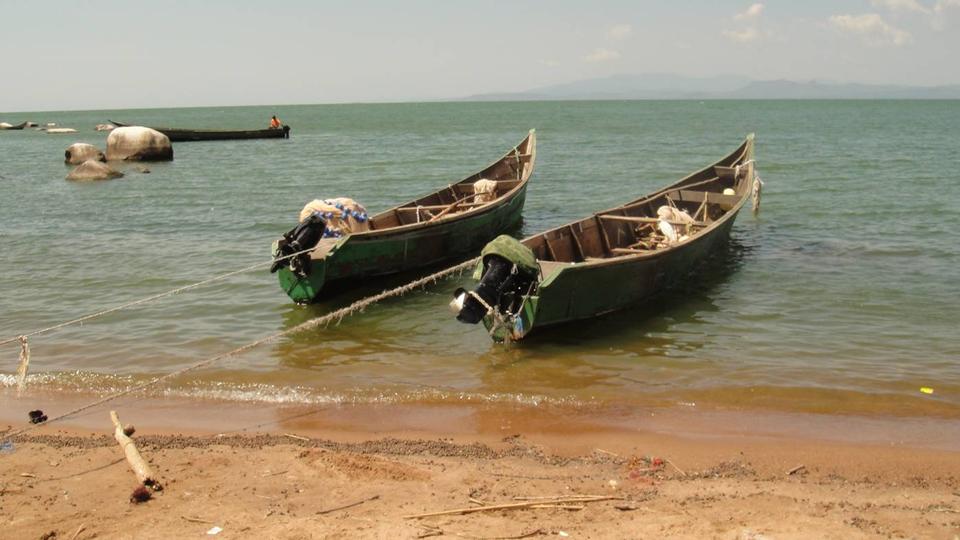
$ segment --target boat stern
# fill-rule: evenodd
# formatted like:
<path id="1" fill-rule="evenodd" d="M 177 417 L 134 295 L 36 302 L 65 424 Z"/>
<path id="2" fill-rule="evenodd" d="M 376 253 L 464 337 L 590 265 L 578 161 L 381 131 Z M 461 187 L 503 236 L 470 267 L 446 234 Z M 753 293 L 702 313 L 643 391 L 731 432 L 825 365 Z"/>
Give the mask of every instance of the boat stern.
<path id="1" fill-rule="evenodd" d="M 297 261 L 285 264 L 276 270 L 280 286 L 293 301 L 299 304 L 305 304 L 313 302 L 319 295 L 325 283 L 326 258 L 313 258 L 305 254 L 301 259 L 290 259 L 290 261 Z M 272 253 L 275 257 L 279 252 L 279 240 L 272 244 Z"/>
<path id="2" fill-rule="evenodd" d="M 482 321 L 492 339 L 498 343 L 520 341 L 534 329 L 536 317 L 538 296 L 527 296 L 524 300 L 520 310 L 513 315 L 506 317 L 495 311 L 484 316 Z"/>

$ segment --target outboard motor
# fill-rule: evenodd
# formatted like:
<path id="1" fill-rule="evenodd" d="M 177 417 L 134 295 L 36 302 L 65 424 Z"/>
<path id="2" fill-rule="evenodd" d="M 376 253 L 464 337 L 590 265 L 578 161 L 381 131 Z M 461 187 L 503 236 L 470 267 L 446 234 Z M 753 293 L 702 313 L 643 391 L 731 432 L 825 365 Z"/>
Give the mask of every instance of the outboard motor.
<path id="1" fill-rule="evenodd" d="M 495 254 L 489 254 L 483 258 L 484 270 L 479 284 L 472 294 L 468 294 L 462 287 L 455 291 L 451 307 L 459 310 L 456 320 L 469 324 L 476 324 L 488 313 L 488 306 L 501 312 L 511 313 L 518 309 L 524 295 L 528 293 L 532 282 L 537 278 L 521 270 L 510 260 Z M 480 297 L 483 301 L 478 300 L 474 295 Z"/>
<path id="2" fill-rule="evenodd" d="M 279 241 L 274 261 L 270 269 L 271 274 L 289 264 L 292 271 L 299 276 L 304 277 L 309 271 L 309 253 L 303 253 L 290 259 L 282 258 L 298 252 L 313 248 L 322 237 L 326 226 L 325 222 L 318 213 L 314 213 L 287 233 L 283 234 L 283 238 Z"/>

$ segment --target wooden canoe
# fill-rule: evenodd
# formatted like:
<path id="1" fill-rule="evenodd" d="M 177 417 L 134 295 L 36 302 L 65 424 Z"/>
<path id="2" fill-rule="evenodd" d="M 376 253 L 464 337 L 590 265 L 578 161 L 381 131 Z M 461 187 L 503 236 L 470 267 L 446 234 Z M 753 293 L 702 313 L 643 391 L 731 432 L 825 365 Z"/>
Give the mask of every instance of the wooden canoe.
<path id="1" fill-rule="evenodd" d="M 437 191 L 369 217 L 370 230 L 341 237 L 321 239 L 309 256 L 309 265 L 284 265 L 278 272 L 280 287 L 297 303 L 308 303 L 348 287 L 350 282 L 422 268 L 477 252 L 486 243 L 498 235 L 519 226 L 528 181 L 534 169 L 536 154 L 536 131 L 531 129 L 526 138 L 500 158 L 487 167 Z M 491 200 L 481 203 L 470 202 L 474 192 L 474 182 L 482 179 L 496 181 L 496 188 Z M 275 257 L 287 239 L 283 237 L 273 244 Z M 304 266 L 310 269 L 304 275 Z"/>
<path id="2" fill-rule="evenodd" d="M 159 127 L 150 127 L 166 135 L 173 142 L 231 140 L 282 138 L 289 138 L 290 127 L 285 125 L 278 129 L 269 128 L 252 130 L 224 130 L 202 129 L 190 129 Z M 131 125 L 111 121 L 109 122 L 119 127 L 127 127 Z"/>
<path id="3" fill-rule="evenodd" d="M 502 302 L 495 308 L 485 305 L 483 321 L 494 340 L 520 340 L 536 330 L 563 323 L 591 318 L 635 305 L 659 292 L 672 283 L 685 278 L 713 251 L 727 242 L 735 218 L 751 194 L 755 176 L 753 157 L 755 137 L 751 134 L 735 151 L 713 164 L 645 197 L 522 240 L 536 258 L 535 277 L 511 302 Z M 661 228 L 658 210 L 664 206 L 685 210 L 694 222 L 689 225 L 667 219 L 677 239 L 668 241 Z"/>

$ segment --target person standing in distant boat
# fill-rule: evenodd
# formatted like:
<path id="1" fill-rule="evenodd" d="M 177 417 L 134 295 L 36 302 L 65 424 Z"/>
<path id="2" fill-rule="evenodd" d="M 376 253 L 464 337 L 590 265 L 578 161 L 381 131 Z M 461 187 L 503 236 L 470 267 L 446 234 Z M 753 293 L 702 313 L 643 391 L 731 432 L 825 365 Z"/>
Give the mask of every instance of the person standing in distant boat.
<path id="1" fill-rule="evenodd" d="M 279 119 L 274 115 L 271 118 L 269 127 L 271 128 L 269 129 L 280 129 L 282 124 L 281 123 Z"/>

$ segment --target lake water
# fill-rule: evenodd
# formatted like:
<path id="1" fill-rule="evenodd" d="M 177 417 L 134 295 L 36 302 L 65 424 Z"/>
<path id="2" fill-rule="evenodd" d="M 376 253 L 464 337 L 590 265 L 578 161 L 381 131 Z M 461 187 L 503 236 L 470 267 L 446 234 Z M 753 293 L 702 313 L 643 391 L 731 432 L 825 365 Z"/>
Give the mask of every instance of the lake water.
<path id="1" fill-rule="evenodd" d="M 761 214 L 740 213 L 729 249 L 694 283 L 636 309 L 571 326 L 510 347 L 493 344 L 482 328 L 458 324 L 446 306 L 457 279 L 375 306 L 335 327 L 298 334 L 175 381 L 148 394 L 281 403 L 460 403 L 627 408 L 662 406 L 960 418 L 960 240 L 960 102 L 880 101 L 645 102 L 641 101 L 338 105 L 0 114 L 0 121 L 56 122 L 80 132 L 57 136 L 34 130 L 0 132 L 0 337 L 4 338 L 270 259 L 270 241 L 294 225 L 299 209 L 310 199 L 349 195 L 375 212 L 460 179 L 497 158 L 537 127 L 538 163 L 528 190 L 522 235 L 534 233 L 641 196 L 712 162 L 735 148 L 747 133 L 756 132 L 758 171 L 766 183 Z M 30 389 L 105 392 L 176 369 L 304 321 L 394 283 L 377 282 L 321 306 L 294 306 L 265 269 L 33 339 Z M 108 121 L 183 127 L 240 128 L 264 126 L 274 112 L 293 128 L 290 140 L 175 143 L 175 161 L 147 164 L 150 174 L 120 163 L 125 179 L 80 184 L 64 180 L 63 150 L 74 141 L 105 147 L 106 134 L 92 131 L 95 124 Z M 0 350 L 0 382 L 11 387 L 19 348 L 11 343 Z"/>

